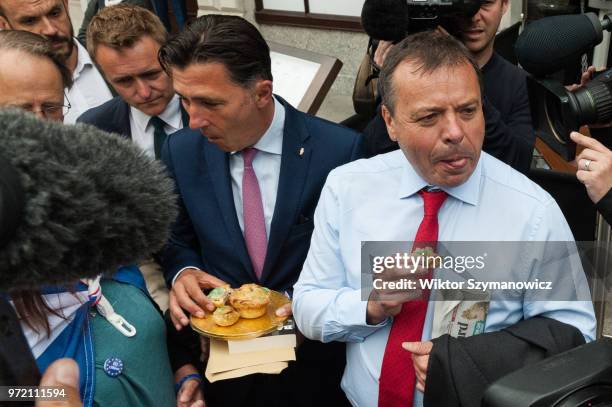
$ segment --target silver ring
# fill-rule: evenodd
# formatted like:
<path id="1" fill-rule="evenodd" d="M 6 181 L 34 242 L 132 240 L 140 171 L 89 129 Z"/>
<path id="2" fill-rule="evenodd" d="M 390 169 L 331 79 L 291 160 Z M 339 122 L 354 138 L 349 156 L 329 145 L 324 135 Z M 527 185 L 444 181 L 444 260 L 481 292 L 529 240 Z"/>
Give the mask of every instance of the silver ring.
<path id="1" fill-rule="evenodd" d="M 586 171 L 589 171 L 589 167 L 592 161 L 593 160 L 586 159 L 583 165 L 583 169 Z"/>

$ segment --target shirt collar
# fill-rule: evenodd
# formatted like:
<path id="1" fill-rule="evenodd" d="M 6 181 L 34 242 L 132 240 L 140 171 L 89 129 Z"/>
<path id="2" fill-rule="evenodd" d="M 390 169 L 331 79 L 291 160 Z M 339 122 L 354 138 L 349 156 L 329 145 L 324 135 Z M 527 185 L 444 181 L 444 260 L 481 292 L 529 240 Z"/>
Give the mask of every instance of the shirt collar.
<path id="1" fill-rule="evenodd" d="M 483 170 L 483 162 L 485 153 L 481 152 L 479 160 L 473 172 L 466 182 L 460 185 L 453 187 L 448 187 L 436 186 L 455 198 L 471 205 L 477 205 L 480 192 L 481 177 Z M 402 173 L 398 191 L 398 199 L 410 197 L 429 185 L 425 180 L 421 178 L 404 155 L 400 150 L 397 155 L 392 159 L 403 160 Z"/>
<path id="2" fill-rule="evenodd" d="M 282 154 L 282 148 L 285 117 L 285 108 L 274 96 L 274 113 L 272 121 L 269 127 L 263 135 L 253 147 L 260 151 L 266 152 L 271 154 L 280 155 Z M 238 152 L 233 152 L 230 154 L 234 154 Z"/>
<path id="3" fill-rule="evenodd" d="M 77 48 L 77 64 L 75 69 L 73 73 L 73 80 L 76 80 L 84 69 L 87 67 L 93 67 L 94 65 L 92 60 L 86 49 L 77 40 L 73 38 L 73 43 Z"/>
<path id="4" fill-rule="evenodd" d="M 175 94 L 170 101 L 163 112 L 157 116 L 161 119 L 168 125 L 177 130 L 181 128 L 181 119 L 180 101 L 178 95 Z M 152 116 L 148 115 L 134 107 L 130 105 L 130 109 L 133 119 L 139 128 L 146 129 Z"/>

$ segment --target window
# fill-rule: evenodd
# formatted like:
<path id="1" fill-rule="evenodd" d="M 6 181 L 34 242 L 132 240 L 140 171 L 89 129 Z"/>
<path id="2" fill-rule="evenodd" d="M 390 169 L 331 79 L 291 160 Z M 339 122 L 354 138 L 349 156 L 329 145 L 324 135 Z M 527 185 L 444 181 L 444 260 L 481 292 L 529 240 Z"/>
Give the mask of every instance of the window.
<path id="1" fill-rule="evenodd" d="M 309 27 L 355 31 L 362 31 L 360 20 L 361 10 L 365 0 L 255 0 L 256 7 L 255 16 L 258 23 L 262 23 Z"/>

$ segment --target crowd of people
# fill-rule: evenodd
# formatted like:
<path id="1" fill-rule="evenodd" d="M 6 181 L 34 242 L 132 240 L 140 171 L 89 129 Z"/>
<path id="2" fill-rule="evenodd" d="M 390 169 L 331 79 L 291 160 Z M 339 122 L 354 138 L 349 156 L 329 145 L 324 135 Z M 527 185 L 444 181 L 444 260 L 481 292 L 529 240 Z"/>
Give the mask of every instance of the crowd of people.
<path id="1" fill-rule="evenodd" d="M 510 0 L 487 0 L 455 38 L 440 30 L 415 33 L 396 44 L 381 42 L 376 57 L 380 72 L 382 103 L 363 134 L 297 110 L 274 91 L 269 46 L 255 26 L 239 16 L 205 15 L 183 26 L 176 36 L 168 37 L 168 24 L 155 15 L 161 1 L 89 2 L 85 23 L 76 39 L 66 0 L 0 0 L 0 107 L 17 107 L 41 118 L 78 126 L 91 125 L 130 140 L 153 160 L 161 160 L 174 182 L 179 212 L 165 247 L 140 264 L 128 265 L 98 279 L 74 282 L 71 287 L 48 287 L 10 294 L 27 340 L 46 384 L 59 374 L 61 384 L 79 388 L 78 406 L 270 406 L 353 405 L 357 406 L 436 405 L 436 394 L 453 387 L 439 378 L 444 354 L 453 346 L 432 336 L 435 302 L 424 298 L 386 298 L 378 289 L 364 289 L 361 250 L 364 241 L 415 242 L 405 250 L 435 247 L 438 241 L 513 242 L 573 242 L 573 235 L 556 201 L 527 177 L 535 144 L 524 72 L 493 51 L 494 38 Z M 253 282 L 290 296 L 293 302 L 276 310 L 277 316 L 294 316 L 300 335 L 295 361 L 278 375 L 257 374 L 211 383 L 203 376 L 208 343 L 189 328 L 189 315 L 201 316 L 215 308 L 205 292 L 226 283 L 233 287 Z M 509 363 L 504 356 L 506 346 L 532 347 L 548 342 L 577 344 L 595 339 L 596 320 L 590 300 L 544 301 L 523 297 L 513 300 L 491 297 L 482 334 L 464 339 L 462 346 L 486 346 L 490 353 L 481 368 L 490 380 L 534 359 L 526 355 Z M 595 140 L 573 132 L 572 141 L 585 147 L 576 158 L 577 176 L 606 220 L 612 222 L 612 152 Z M 508 279 L 535 279 L 543 277 L 548 259 L 545 250 L 506 272 Z M 555 266 L 581 290 L 589 289 L 581 264 L 570 257 Z M 111 324 L 106 307 L 123 317 L 137 334 Z M 520 342 L 499 341 L 499 331 L 522 330 Z M 544 349 L 543 357 L 565 349 Z M 64 357 L 77 363 L 53 364 Z"/>

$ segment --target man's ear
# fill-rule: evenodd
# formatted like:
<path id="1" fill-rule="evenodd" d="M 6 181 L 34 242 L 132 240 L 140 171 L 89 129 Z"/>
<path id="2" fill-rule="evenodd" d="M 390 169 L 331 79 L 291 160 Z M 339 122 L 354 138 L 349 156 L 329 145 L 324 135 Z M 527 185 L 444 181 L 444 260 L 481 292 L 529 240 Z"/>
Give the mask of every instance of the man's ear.
<path id="1" fill-rule="evenodd" d="M 255 97 L 256 103 L 258 107 L 263 107 L 269 104 L 272 99 L 273 95 L 273 84 L 271 80 L 258 80 L 255 85 Z"/>
<path id="2" fill-rule="evenodd" d="M 12 29 L 8 21 L 5 16 L 0 16 L 0 30 L 10 30 Z"/>
<path id="3" fill-rule="evenodd" d="M 502 0 L 502 16 L 508 11 L 510 4 L 510 0 Z"/>
<path id="4" fill-rule="evenodd" d="M 397 135 L 395 127 L 395 122 L 393 118 L 392 114 L 386 105 L 382 105 L 381 110 L 382 116 L 385 122 L 390 139 L 397 142 Z"/>

